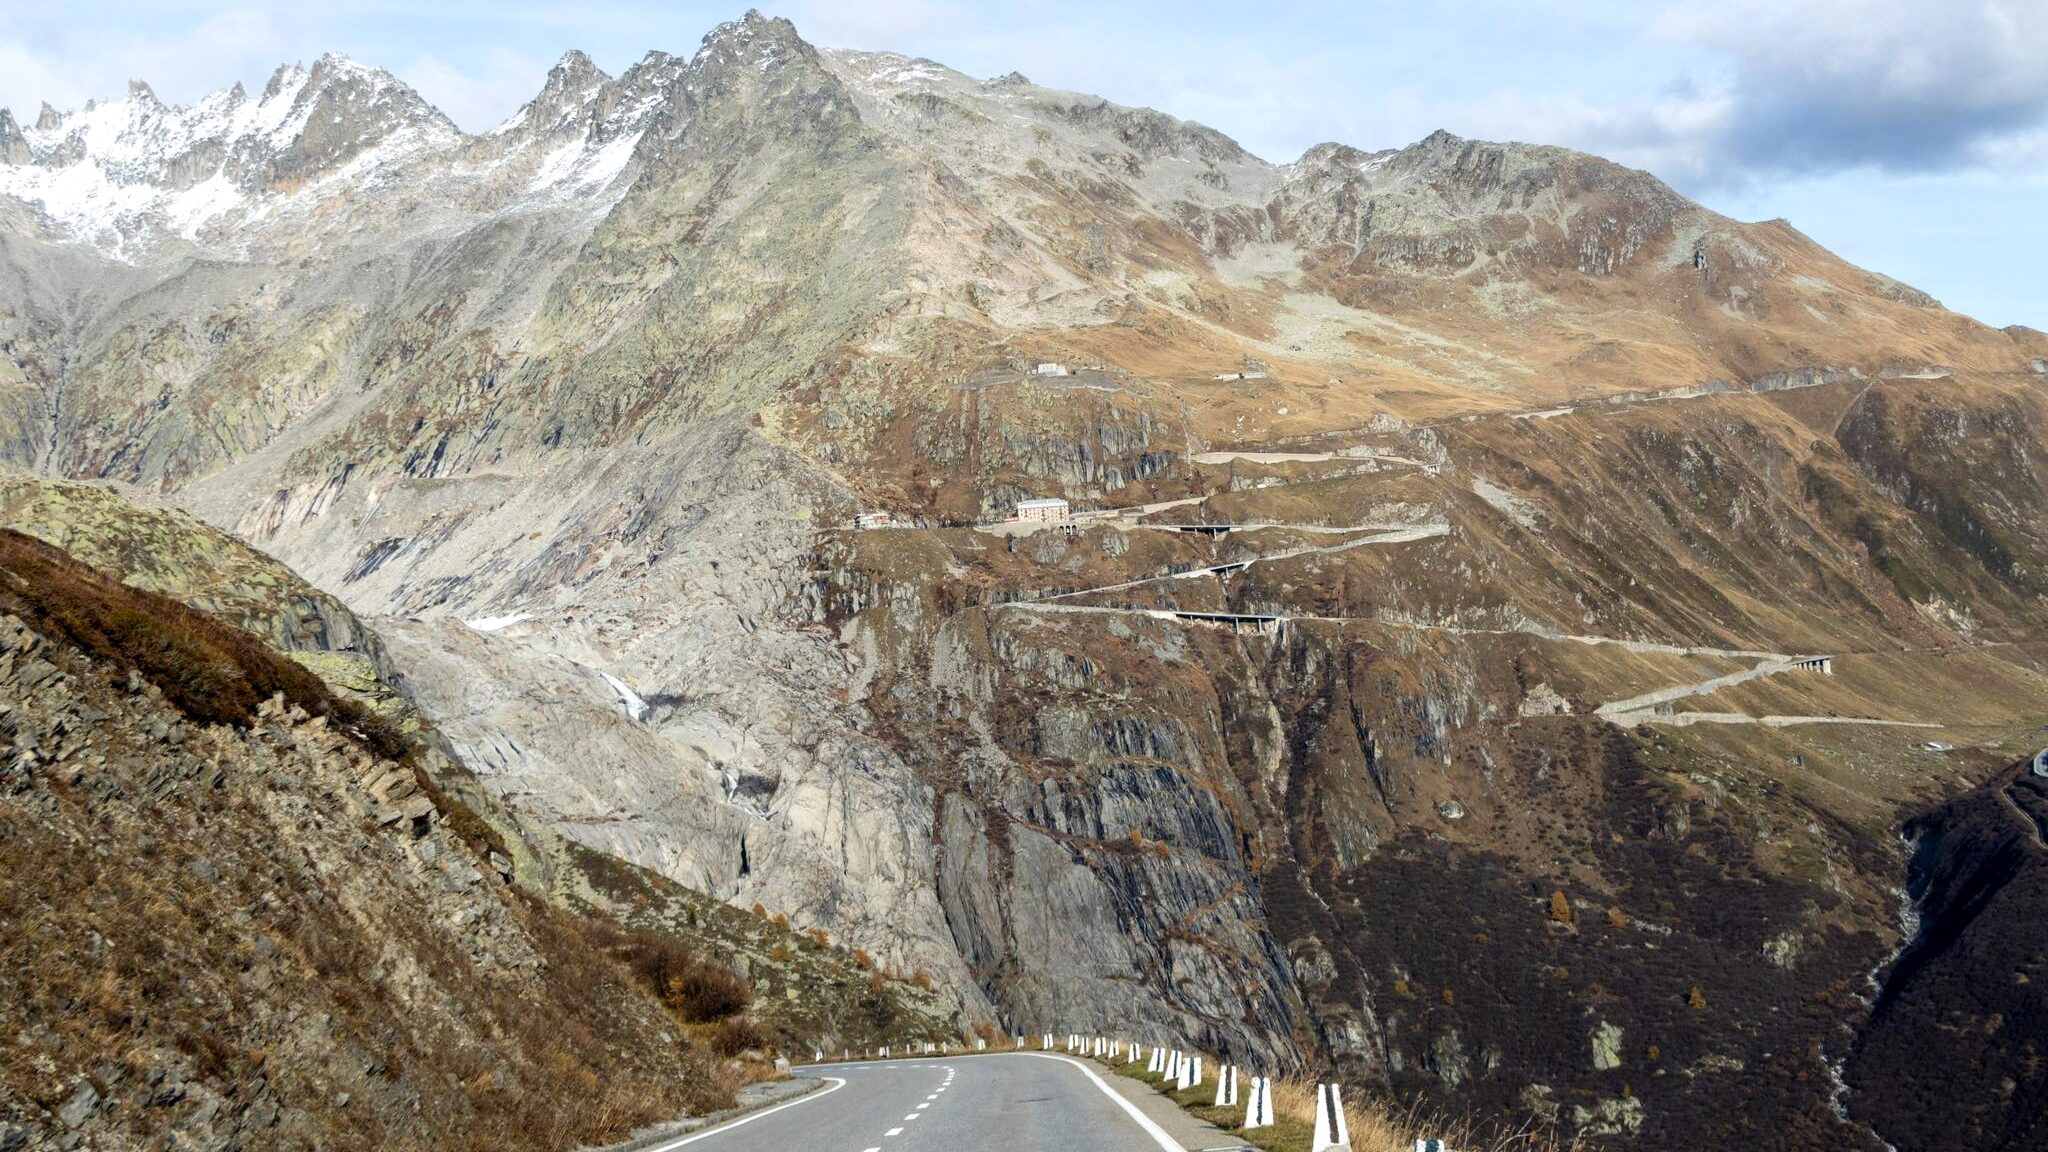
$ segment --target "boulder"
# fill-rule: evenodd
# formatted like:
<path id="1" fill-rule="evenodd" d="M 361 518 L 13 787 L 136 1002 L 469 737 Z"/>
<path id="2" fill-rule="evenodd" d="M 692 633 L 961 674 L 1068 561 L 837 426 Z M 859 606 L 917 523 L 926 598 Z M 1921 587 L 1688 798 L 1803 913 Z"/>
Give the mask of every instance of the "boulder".
<path id="1" fill-rule="evenodd" d="M 70 1096 L 57 1110 L 57 1119 L 68 1129 L 78 1129 L 99 1114 L 101 1106 L 101 1096 L 91 1081 L 87 1080 L 80 1083 Z"/>

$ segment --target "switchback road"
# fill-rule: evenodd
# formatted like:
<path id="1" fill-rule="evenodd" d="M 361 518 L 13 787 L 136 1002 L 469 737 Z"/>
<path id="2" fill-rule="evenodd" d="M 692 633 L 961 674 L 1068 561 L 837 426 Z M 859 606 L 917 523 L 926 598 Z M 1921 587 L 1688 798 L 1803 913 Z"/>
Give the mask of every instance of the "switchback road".
<path id="1" fill-rule="evenodd" d="M 826 1065 L 796 1070 L 798 1076 L 824 1079 L 825 1086 L 797 1100 L 697 1133 L 653 1145 L 647 1152 L 1026 1152 L 1182 1152 L 1182 1145 L 1081 1062 L 1045 1054 L 1019 1053 L 936 1059 Z"/>

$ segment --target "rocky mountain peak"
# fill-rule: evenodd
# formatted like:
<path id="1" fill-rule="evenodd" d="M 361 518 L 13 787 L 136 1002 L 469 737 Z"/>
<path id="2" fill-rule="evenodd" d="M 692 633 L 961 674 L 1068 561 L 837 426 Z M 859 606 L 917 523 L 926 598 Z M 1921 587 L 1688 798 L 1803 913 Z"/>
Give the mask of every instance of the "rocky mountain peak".
<path id="1" fill-rule="evenodd" d="M 437 143 L 449 143 L 460 137 L 460 132 L 447 117 L 389 72 L 333 54 L 322 56 L 306 74 L 292 105 L 290 122 L 298 131 L 261 168 L 270 186 L 292 186 L 335 169 L 373 147 L 390 141 L 410 150 Z"/>
<path id="2" fill-rule="evenodd" d="M 563 55 L 549 72 L 539 93 L 516 113 L 491 133 L 495 137 L 519 131 L 534 136 L 551 136 L 585 124 L 613 79 L 580 50 L 571 50 Z"/>
<path id="3" fill-rule="evenodd" d="M 543 91 L 554 89 L 572 90 L 577 87 L 608 82 L 612 78 L 596 65 L 588 55 L 580 50 L 572 49 L 565 52 L 550 71 Z"/>
<path id="4" fill-rule="evenodd" d="M 36 124 L 37 130 L 46 131 L 53 129 L 58 123 L 61 114 L 46 101 L 41 103 L 40 111 Z"/>
<path id="5" fill-rule="evenodd" d="M 30 158 L 29 148 L 18 124 L 11 112 L 0 108 L 0 163 L 9 164 L 27 163 Z"/>
<path id="6" fill-rule="evenodd" d="M 1064 96 L 1042 103 L 1040 109 L 1085 131 L 1105 132 L 1142 160 L 1150 161 L 1170 156 L 1212 163 L 1237 163 L 1253 159 L 1235 140 L 1212 128 L 1192 121 L 1185 121 L 1149 108 L 1125 107 L 1102 98 Z"/>
<path id="7" fill-rule="evenodd" d="M 751 64 L 765 72 L 798 59 L 816 60 L 816 50 L 800 37 L 793 23 L 787 19 L 765 17 L 757 10 L 750 10 L 739 19 L 720 24 L 705 36 L 692 62 L 707 69 Z"/>
<path id="8" fill-rule="evenodd" d="M 263 97 L 266 101 L 274 99 L 290 90 L 294 90 L 305 80 L 305 70 L 297 64 L 279 65 L 266 84 Z"/>
<path id="9" fill-rule="evenodd" d="M 1336 142 L 1324 142 L 1309 147 L 1291 167 L 1299 171 L 1305 171 L 1338 168 L 1361 169 L 1392 154 L 1391 150 L 1373 153 L 1348 145 Z"/>

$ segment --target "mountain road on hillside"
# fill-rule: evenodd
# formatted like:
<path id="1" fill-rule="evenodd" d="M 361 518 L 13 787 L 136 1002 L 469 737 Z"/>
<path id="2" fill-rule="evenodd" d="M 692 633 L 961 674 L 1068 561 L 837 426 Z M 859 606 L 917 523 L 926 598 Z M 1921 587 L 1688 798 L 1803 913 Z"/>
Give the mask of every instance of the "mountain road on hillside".
<path id="1" fill-rule="evenodd" d="M 1008 1053 L 937 1059 L 844 1063 L 796 1069 L 797 1076 L 824 1080 L 823 1086 L 806 1096 L 707 1130 L 651 1145 L 643 1152 L 811 1152 L 1183 1152 L 1184 1144 L 1096 1072 L 1077 1060 L 1048 1054 Z"/>

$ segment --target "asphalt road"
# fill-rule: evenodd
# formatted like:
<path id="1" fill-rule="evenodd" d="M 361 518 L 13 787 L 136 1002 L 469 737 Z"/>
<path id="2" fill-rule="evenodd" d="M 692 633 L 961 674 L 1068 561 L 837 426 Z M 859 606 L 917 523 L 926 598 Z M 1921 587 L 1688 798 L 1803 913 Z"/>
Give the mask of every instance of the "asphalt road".
<path id="1" fill-rule="evenodd" d="M 796 1070 L 798 1076 L 824 1078 L 825 1086 L 797 1100 L 740 1118 L 719 1127 L 653 1146 L 650 1152 L 869 1152 L 1180 1152 L 1180 1145 L 1138 1117 L 1077 1062 L 1033 1054 L 989 1054 L 966 1057 L 827 1065 Z"/>

